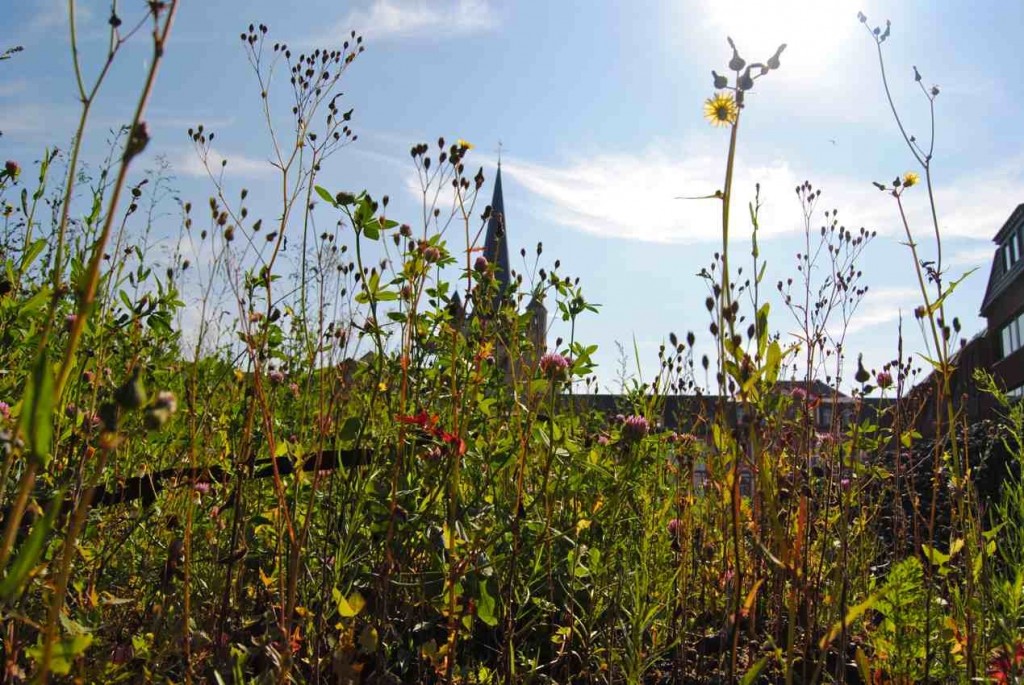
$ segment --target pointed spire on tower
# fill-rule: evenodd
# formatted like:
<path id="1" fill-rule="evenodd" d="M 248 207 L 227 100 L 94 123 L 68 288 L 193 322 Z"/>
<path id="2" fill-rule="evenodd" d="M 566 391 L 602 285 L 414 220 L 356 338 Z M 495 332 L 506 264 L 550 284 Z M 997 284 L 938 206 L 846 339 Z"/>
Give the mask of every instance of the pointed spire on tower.
<path id="1" fill-rule="evenodd" d="M 488 220 L 484 246 L 484 256 L 495 268 L 495 275 L 499 288 L 499 292 L 508 292 L 511 281 L 511 275 L 507 242 L 501 178 L 501 168 L 499 160 L 491 205 L 491 212 Z"/>

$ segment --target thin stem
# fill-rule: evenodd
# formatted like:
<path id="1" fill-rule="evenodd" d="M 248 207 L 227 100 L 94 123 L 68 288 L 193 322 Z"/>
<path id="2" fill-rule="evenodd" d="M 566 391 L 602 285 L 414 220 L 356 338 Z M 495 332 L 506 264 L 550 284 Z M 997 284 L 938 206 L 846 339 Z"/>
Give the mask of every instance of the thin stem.
<path id="1" fill-rule="evenodd" d="M 178 7 L 178 0 L 172 0 L 166 7 L 166 16 L 162 30 L 154 27 L 153 42 L 153 57 L 130 127 L 117 177 L 114 184 L 100 236 L 94 248 L 84 280 L 85 285 L 79 301 L 78 314 L 73 321 L 63 361 L 54 386 L 54 397 L 60 398 L 69 377 L 87 320 L 91 312 L 97 289 L 102 261 L 112 229 L 115 213 L 128 173 L 131 162 L 148 140 L 142 121 L 151 95 Z M 66 226 L 70 188 L 70 183 L 66 194 L 58 240 L 62 240 L 63 230 Z M 55 266 L 55 285 L 59 283 L 59 262 Z M 83 130 L 88 104 L 83 109 L 81 123 Z M 154 14 L 155 22 L 159 18 Z"/>

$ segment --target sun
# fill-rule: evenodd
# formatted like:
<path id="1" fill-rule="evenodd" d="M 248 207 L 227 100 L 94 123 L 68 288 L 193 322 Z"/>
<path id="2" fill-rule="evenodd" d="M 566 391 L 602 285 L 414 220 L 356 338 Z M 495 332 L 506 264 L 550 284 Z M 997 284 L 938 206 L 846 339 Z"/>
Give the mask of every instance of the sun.
<path id="1" fill-rule="evenodd" d="M 785 78 L 812 79 L 826 75 L 842 56 L 842 49 L 861 27 L 856 18 L 857 5 L 850 0 L 797 0 L 781 2 L 766 2 L 762 0 L 700 0 L 699 5 L 704 20 L 714 35 L 731 36 L 742 54 L 749 62 L 767 59 L 781 43 L 787 43 L 782 72 Z"/>

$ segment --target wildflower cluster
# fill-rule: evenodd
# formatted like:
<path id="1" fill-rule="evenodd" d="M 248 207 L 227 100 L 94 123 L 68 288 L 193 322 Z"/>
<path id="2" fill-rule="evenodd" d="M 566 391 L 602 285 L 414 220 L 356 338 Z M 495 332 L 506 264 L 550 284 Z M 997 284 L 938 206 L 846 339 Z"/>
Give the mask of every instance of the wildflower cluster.
<path id="1" fill-rule="evenodd" d="M 539 367 L 542 375 L 551 380 L 565 380 L 570 364 L 569 360 L 563 356 L 557 353 L 547 353 L 542 356 L 539 362 Z"/>
<path id="2" fill-rule="evenodd" d="M 647 436 L 650 431 L 650 423 L 645 417 L 637 415 L 631 415 L 624 418 L 622 424 L 622 437 L 625 442 L 636 442 Z"/>

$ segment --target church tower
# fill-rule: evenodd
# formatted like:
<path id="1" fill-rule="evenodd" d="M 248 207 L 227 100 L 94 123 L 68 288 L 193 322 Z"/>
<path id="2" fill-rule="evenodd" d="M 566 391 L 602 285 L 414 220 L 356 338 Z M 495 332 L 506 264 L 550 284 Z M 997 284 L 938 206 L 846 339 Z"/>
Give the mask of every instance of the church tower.
<path id="1" fill-rule="evenodd" d="M 484 256 L 490 264 L 494 265 L 499 297 L 507 295 L 510 291 L 512 283 L 508 249 L 501 176 L 501 166 L 499 160 L 491 204 L 491 211 L 487 225 L 484 247 Z"/>
<path id="2" fill-rule="evenodd" d="M 489 264 L 493 265 L 497 287 L 496 302 L 515 293 L 516 284 L 510 265 L 507 235 L 507 227 L 502 185 L 501 164 L 499 159 L 491 203 L 491 211 L 487 224 L 483 253 Z M 520 364 L 528 365 L 537 360 L 546 351 L 547 311 L 541 298 L 535 292 L 526 307 L 526 312 L 529 316 L 527 332 L 528 338 L 533 348 L 529 357 L 520 360 Z"/>

